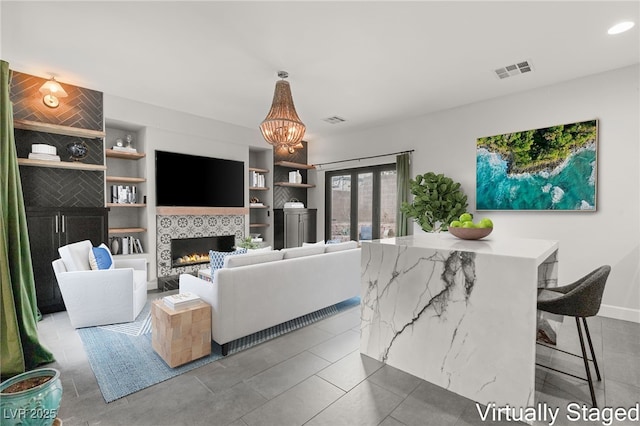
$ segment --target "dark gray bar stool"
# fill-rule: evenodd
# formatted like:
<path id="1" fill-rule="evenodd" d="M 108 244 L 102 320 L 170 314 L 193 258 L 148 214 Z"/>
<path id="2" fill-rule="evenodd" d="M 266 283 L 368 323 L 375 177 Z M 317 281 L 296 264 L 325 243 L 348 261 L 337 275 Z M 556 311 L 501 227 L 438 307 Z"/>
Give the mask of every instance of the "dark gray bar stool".
<path id="1" fill-rule="evenodd" d="M 597 314 L 600 308 L 602 296 L 611 267 L 607 265 L 603 265 L 571 284 L 565 286 L 542 290 L 539 292 L 536 309 L 555 314 L 574 317 L 576 322 L 587 379 L 540 364 L 536 365 L 583 380 L 588 381 L 593 407 L 597 407 L 592 378 L 588 360 L 593 362 L 598 382 L 601 377 L 586 319 Z M 591 360 L 587 356 L 583 335 L 580 323 L 581 318 L 583 323 L 592 358 Z M 577 357 L 578 355 L 550 346 L 543 345 Z"/>

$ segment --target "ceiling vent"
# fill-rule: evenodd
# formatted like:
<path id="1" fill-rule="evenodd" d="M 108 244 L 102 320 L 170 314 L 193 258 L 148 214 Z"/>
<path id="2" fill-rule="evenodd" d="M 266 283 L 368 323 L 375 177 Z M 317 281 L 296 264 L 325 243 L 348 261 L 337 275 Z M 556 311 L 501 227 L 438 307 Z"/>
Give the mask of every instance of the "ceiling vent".
<path id="1" fill-rule="evenodd" d="M 529 61 L 524 61 L 519 63 L 506 66 L 495 70 L 495 73 L 499 79 L 504 79 L 513 76 L 533 71 L 532 70 L 532 67 Z"/>
<path id="2" fill-rule="evenodd" d="M 324 121 L 331 124 L 337 124 L 347 121 L 343 118 L 338 116 L 334 116 L 323 119 L 323 121 Z"/>

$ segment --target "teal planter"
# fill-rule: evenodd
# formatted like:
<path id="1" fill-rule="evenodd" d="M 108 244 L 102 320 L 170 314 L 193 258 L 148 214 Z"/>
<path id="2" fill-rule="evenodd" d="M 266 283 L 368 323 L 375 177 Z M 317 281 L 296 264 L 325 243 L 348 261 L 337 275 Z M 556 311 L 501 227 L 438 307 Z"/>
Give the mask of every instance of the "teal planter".
<path id="1" fill-rule="evenodd" d="M 19 374 L 5 381 L 0 384 L 0 424 L 8 426 L 51 426 L 57 416 L 63 392 L 59 371 L 52 368 L 42 368 Z M 31 378 L 44 376 L 53 378 L 38 386 L 15 393 L 5 393 L 5 389 L 18 382 Z"/>

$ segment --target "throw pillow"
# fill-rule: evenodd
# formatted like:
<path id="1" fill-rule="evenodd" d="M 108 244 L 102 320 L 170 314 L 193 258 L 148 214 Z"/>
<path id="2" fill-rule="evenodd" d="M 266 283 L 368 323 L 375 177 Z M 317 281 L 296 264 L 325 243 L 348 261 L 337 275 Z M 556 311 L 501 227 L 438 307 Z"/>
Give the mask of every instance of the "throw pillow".
<path id="1" fill-rule="evenodd" d="M 98 270 L 113 269 L 114 266 L 110 251 L 105 244 L 101 244 L 100 246 L 96 247 L 92 247 L 89 251 L 89 263 L 92 270 Z"/>
<path id="2" fill-rule="evenodd" d="M 87 271 L 92 269 L 89 263 L 89 257 L 88 255 L 92 246 L 90 239 L 63 246 L 57 249 L 65 265 L 67 271 Z"/>
<path id="3" fill-rule="evenodd" d="M 325 243 L 325 241 L 323 240 L 313 243 L 305 242 L 303 242 L 303 247 L 315 245 L 324 245 Z"/>
<path id="4" fill-rule="evenodd" d="M 234 251 L 230 252 L 221 252 L 212 250 L 211 249 L 209 253 L 210 257 L 210 263 L 212 274 L 213 276 L 214 271 L 223 267 L 224 263 L 224 259 L 228 256 L 238 255 L 247 253 L 247 248 L 239 248 Z"/>

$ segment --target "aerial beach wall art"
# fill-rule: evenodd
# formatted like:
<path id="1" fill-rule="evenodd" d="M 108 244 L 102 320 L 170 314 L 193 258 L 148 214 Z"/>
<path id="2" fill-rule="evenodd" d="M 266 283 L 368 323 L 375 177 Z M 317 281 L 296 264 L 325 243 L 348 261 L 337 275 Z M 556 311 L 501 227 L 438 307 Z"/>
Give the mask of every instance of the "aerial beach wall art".
<path id="1" fill-rule="evenodd" d="M 596 211 L 597 163 L 597 120 L 592 120 L 554 126 L 543 128 L 478 138 L 476 148 L 476 210 Z"/>

